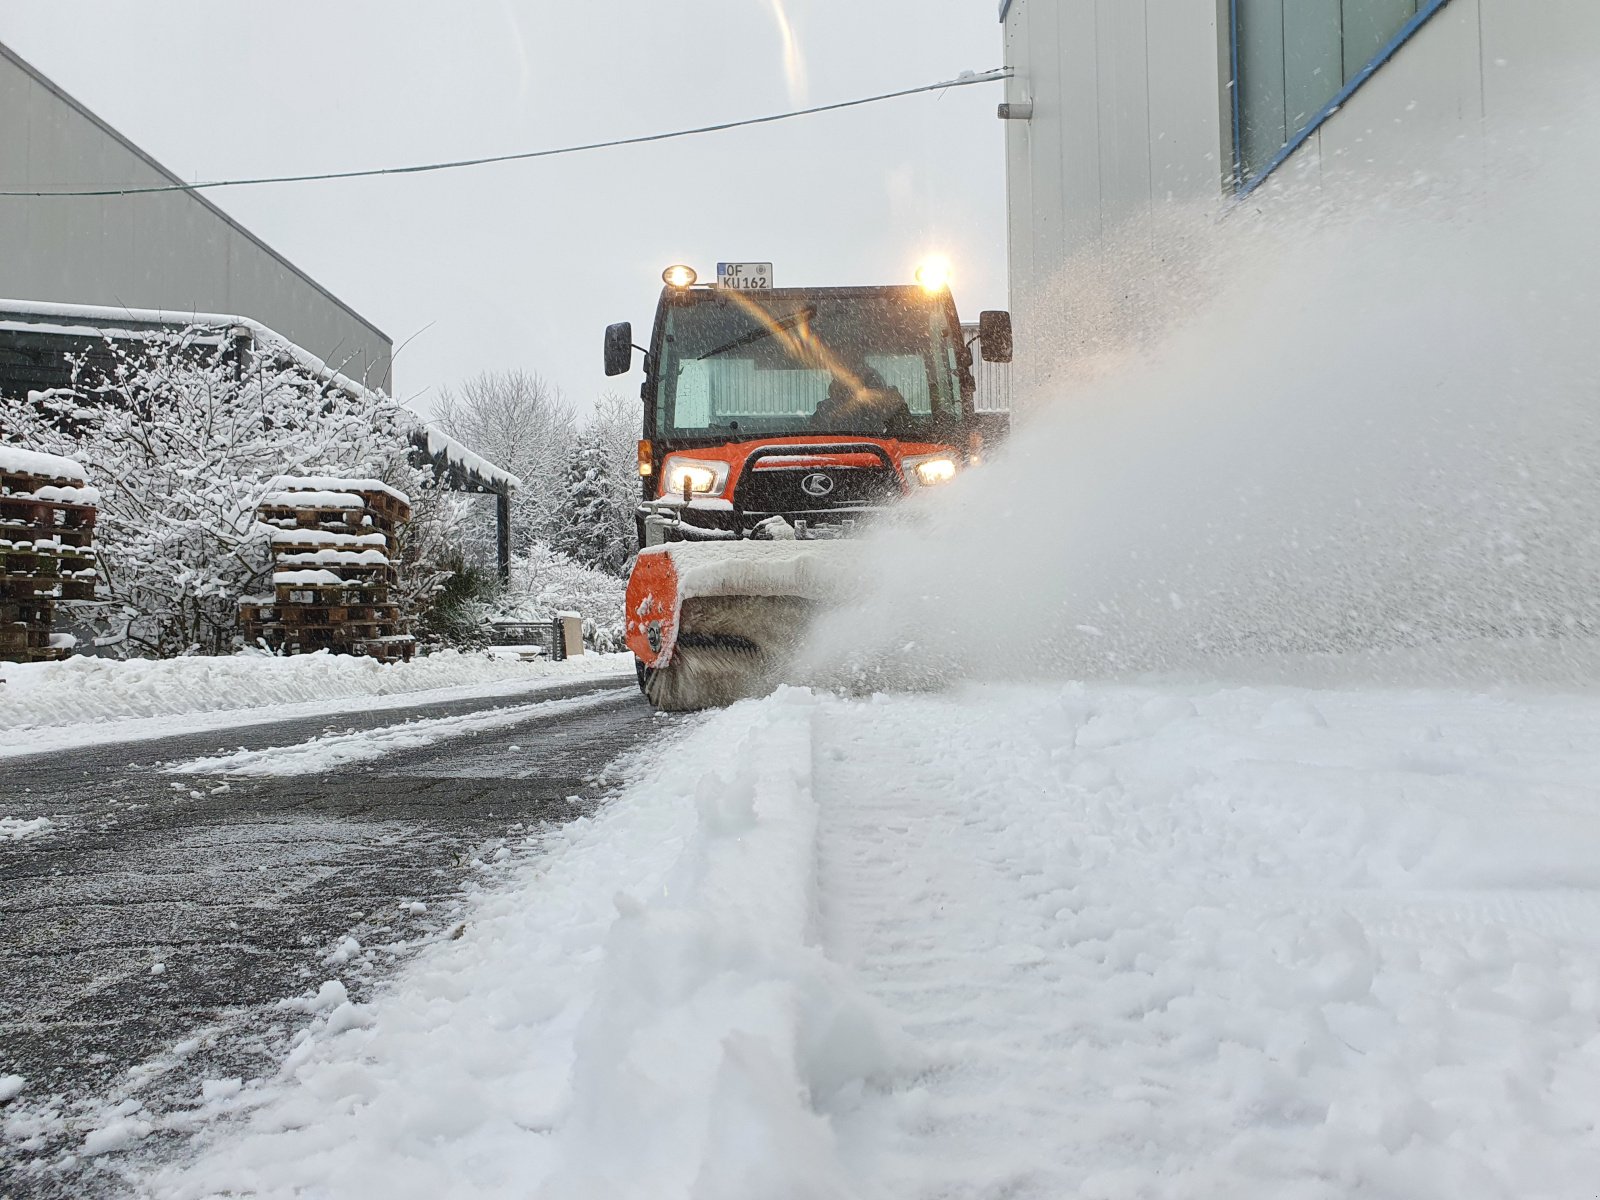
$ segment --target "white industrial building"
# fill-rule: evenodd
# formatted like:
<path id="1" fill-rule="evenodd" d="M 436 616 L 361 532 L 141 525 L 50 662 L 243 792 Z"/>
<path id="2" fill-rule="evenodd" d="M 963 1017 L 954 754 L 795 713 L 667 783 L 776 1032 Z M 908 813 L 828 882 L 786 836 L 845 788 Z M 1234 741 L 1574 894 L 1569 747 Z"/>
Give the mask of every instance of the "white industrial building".
<path id="1" fill-rule="evenodd" d="M 1591 63 L 1600 44 L 1600 0 L 1001 0 L 1006 64 L 1013 70 L 1006 96 L 1011 301 L 1017 324 L 1019 390 L 1051 351 L 1058 311 L 1085 282 L 1074 277 L 1073 265 L 1142 220 L 1159 243 L 1164 209 L 1201 204 L 1223 213 L 1242 195 L 1262 204 L 1287 203 L 1337 187 L 1346 167 L 1385 171 L 1424 168 L 1446 147 L 1459 156 L 1463 143 L 1491 154 L 1499 130 L 1514 129 L 1530 95 L 1572 64 Z M 1092 283 L 1104 290 L 1119 267 L 1112 261 Z"/>
<path id="2" fill-rule="evenodd" d="M 11 317 L 24 322 L 35 308 L 72 304 L 180 324 L 191 314 L 237 314 L 267 327 L 354 380 L 391 391 L 392 339 L 200 194 L 179 190 L 130 195 L 82 196 L 0 195 L 0 297 L 13 302 Z M 180 184 L 182 180 L 0 43 L 0 191 L 16 193 L 151 187 Z"/>

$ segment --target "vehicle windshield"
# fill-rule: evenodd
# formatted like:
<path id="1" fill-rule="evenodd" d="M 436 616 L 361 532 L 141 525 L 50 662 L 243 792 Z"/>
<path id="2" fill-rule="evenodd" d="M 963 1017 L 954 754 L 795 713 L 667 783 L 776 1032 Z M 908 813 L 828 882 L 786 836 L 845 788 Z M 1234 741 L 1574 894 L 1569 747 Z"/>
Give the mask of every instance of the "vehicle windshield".
<path id="1" fill-rule="evenodd" d="M 658 376 L 658 431 L 667 436 L 770 435 L 820 433 L 932 440 L 961 417 L 955 330 L 944 299 L 912 294 L 833 296 L 796 291 L 763 293 L 706 291 L 676 297 L 667 312 Z"/>

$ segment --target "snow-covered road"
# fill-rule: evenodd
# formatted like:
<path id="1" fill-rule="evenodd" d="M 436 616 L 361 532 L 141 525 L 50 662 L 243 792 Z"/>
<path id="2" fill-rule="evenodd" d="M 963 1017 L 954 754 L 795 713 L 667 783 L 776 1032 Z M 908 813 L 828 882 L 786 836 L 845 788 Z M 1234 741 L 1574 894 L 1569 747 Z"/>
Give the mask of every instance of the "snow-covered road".
<path id="1" fill-rule="evenodd" d="M 255 1074 L 270 1073 L 306 1024 L 365 996 L 423 944 L 448 937 L 466 892 L 494 885 L 517 846 L 538 841 L 605 793 L 607 763 L 662 726 L 627 678 L 552 685 L 532 704 L 488 697 L 285 722 L 7 760 L 0 771 L 0 825 L 0 1196 L 8 1200 L 75 1200 L 126 1195 L 121 1176 L 133 1155 L 171 1153 L 196 1126 L 195 1105 L 223 1102 Z M 184 763 L 244 744 L 247 748 L 184 775 L 129 764 L 131 756 Z"/>
<path id="2" fill-rule="evenodd" d="M 149 1196 L 466 1197 L 1168 1197 L 1219 1196 L 1567 1197 L 1591 1195 L 1600 1158 L 1600 699 L 1540 694 L 1071 685 L 845 701 L 791 690 L 689 724 L 613 803 L 525 864 L 519 882 L 478 905 L 462 938 L 433 947 L 372 1003 L 313 1032 L 280 1073 L 212 1106 L 221 1122 L 195 1162 L 147 1177 Z"/>

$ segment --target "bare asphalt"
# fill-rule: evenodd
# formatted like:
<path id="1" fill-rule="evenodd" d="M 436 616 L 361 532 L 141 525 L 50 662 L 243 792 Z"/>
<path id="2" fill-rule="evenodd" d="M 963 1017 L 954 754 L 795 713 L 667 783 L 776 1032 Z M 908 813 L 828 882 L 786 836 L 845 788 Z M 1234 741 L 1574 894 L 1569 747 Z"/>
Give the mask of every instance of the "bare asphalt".
<path id="1" fill-rule="evenodd" d="M 496 859 L 593 806 L 608 787 L 607 766 L 662 726 L 628 679 L 585 682 L 520 696 L 302 720 L 0 761 L 0 813 L 24 819 L 48 816 L 55 825 L 45 836 L 0 843 L 0 1076 L 23 1075 L 24 1090 L 0 1108 L 0 1199 L 39 1200 L 125 1194 L 123 1154 L 84 1155 L 85 1134 L 105 1125 L 118 1106 L 157 1127 L 132 1152 L 142 1156 L 173 1152 L 183 1140 L 162 1118 L 195 1106 L 203 1079 L 255 1078 L 272 1073 L 308 1016 L 279 1004 L 338 977 L 359 1000 L 423 943 L 452 934 L 466 885 L 493 882 Z M 583 711 L 530 716 L 526 723 L 456 739 L 325 775 L 227 780 L 163 775 L 153 765 L 231 751 L 293 745 L 316 737 L 600 692 L 611 698 Z M 335 949 L 352 935 L 363 948 L 345 962 Z"/>

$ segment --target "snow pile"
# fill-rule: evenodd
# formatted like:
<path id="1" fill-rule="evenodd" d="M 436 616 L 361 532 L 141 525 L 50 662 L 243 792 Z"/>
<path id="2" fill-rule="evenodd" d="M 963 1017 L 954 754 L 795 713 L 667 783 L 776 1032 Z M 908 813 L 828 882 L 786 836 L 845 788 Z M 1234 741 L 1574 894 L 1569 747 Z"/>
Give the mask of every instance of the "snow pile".
<path id="1" fill-rule="evenodd" d="M 0 816 L 0 842 L 15 842 L 49 833 L 56 826 L 50 818 L 25 819 Z"/>
<path id="2" fill-rule="evenodd" d="M 101 494 L 98 488 L 83 486 L 63 486 L 47 485 L 33 489 L 31 492 L 18 492 L 14 491 L 6 493 L 12 499 L 32 499 L 48 503 L 93 506 L 100 504 Z"/>
<path id="3" fill-rule="evenodd" d="M 511 1197 L 836 1197 L 847 1193 L 827 1121 L 818 1111 L 893 1062 L 875 1018 L 814 944 L 817 804 L 811 786 L 813 700 L 788 692 L 764 706 L 746 706 L 692 731 L 624 796 L 595 817 L 570 824 L 515 888 L 481 902 L 458 939 L 437 944 L 388 993 L 364 1008 L 335 1003 L 343 989 L 331 980 L 310 1003 L 332 1008 L 324 1023 L 294 1052 L 243 1130 L 222 1137 L 186 1169 L 159 1172 L 146 1187 L 172 1200 L 226 1193 L 258 1196 Z"/>
<path id="4" fill-rule="evenodd" d="M 306 587 L 329 587 L 360 586 L 360 581 L 355 580 L 347 581 L 333 571 L 322 569 L 305 569 L 307 570 L 274 571 L 271 578 L 274 585 Z"/>
<path id="5" fill-rule="evenodd" d="M 379 549 L 356 550 L 324 549 L 299 553 L 278 553 L 275 560 L 280 564 L 295 566 L 314 564 L 324 564 L 334 566 L 386 566 L 392 563 L 387 553 Z"/>
<path id="6" fill-rule="evenodd" d="M 318 654 L 288 657 L 248 654 L 231 657 L 197 657 L 166 660 L 73 658 L 59 663 L 5 664 L 0 688 L 0 731 L 15 733 L 52 727 L 85 727 L 140 718 L 245 710 L 303 702 L 406 695 L 466 685 L 529 683 L 631 671 L 631 658 L 587 656 L 560 663 L 525 663 L 445 650 L 404 663 L 384 664 L 365 657 Z M 11 738 L 18 750 L 27 749 L 20 738 Z"/>
<path id="7" fill-rule="evenodd" d="M 345 478 L 326 476 L 277 476 L 268 483 L 268 490 L 274 493 L 297 494 L 309 492 L 316 493 L 383 493 L 403 504 L 410 505 L 410 497 L 381 480 L 373 478 Z"/>
<path id="8" fill-rule="evenodd" d="M 60 480 L 81 486 L 87 485 L 87 477 L 82 465 L 67 457 L 23 449 L 17 446 L 0 444 L 0 471 L 30 475 L 53 480 Z"/>
<path id="9" fill-rule="evenodd" d="M 280 491 L 267 491 L 261 496 L 260 506 L 269 507 L 363 510 L 367 507 L 366 502 L 360 495 L 345 491 Z"/>

